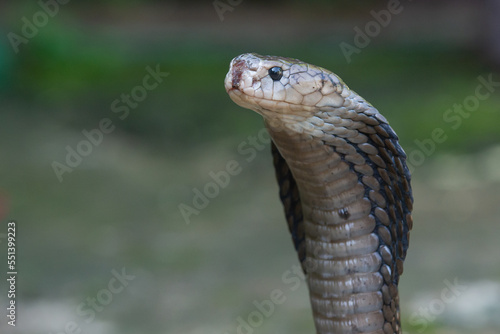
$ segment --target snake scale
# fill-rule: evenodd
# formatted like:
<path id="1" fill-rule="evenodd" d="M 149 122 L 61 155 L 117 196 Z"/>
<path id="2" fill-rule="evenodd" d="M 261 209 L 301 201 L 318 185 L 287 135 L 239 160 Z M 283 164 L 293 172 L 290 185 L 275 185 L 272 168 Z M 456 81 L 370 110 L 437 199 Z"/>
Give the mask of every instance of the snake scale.
<path id="1" fill-rule="evenodd" d="M 320 334 L 357 333 L 386 334 L 401 333 L 398 286 L 408 246 L 412 220 L 411 213 L 413 202 L 409 171 L 406 165 L 406 156 L 399 144 L 397 136 L 383 116 L 370 104 L 353 91 L 335 74 L 325 69 L 295 59 L 247 53 L 233 59 L 225 81 L 225 89 L 235 103 L 262 115 L 272 140 L 272 152 L 281 198 L 290 232 L 303 269 L 306 274 L 316 331 Z"/>

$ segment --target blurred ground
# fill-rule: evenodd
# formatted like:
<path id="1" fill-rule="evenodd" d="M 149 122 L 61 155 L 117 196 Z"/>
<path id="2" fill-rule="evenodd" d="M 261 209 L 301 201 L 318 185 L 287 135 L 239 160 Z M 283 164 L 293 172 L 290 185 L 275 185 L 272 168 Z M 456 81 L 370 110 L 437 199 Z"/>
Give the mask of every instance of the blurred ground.
<path id="1" fill-rule="evenodd" d="M 8 219 L 17 220 L 17 327 L 7 325 L 4 312 L 0 321 L 0 333 L 140 333 L 233 334 L 253 320 L 249 333 L 313 333 L 313 327 L 306 286 L 293 271 L 297 261 L 279 202 L 268 145 L 259 141 L 252 156 L 238 153 L 252 146 L 249 136 L 257 136 L 263 127 L 259 116 L 235 106 L 226 95 L 222 83 L 232 57 L 247 51 L 291 56 L 331 69 L 383 113 L 400 136 L 414 168 L 415 223 L 401 284 L 403 327 L 407 333 L 498 333 L 500 329 L 500 252 L 498 227 L 500 182 L 499 95 L 496 88 L 465 116 L 446 121 L 447 110 L 471 100 L 484 80 L 500 81 L 500 76 L 487 63 L 481 47 L 481 7 L 466 1 L 430 7 L 425 3 L 401 2 L 404 9 L 347 63 L 338 45 L 343 42 L 354 44 L 354 29 L 374 20 L 369 11 L 386 9 L 387 2 L 346 6 L 319 2 L 307 6 L 298 2 L 289 7 L 241 3 L 219 17 L 211 2 L 193 5 L 124 3 L 68 3 L 15 53 L 7 37 L 0 43 L 0 150 L 2 154 L 0 190 L 1 245 L 4 255 Z M 180 203 L 191 205 L 196 192 L 212 182 L 211 174 L 222 170 L 234 159 L 243 171 L 186 222 L 179 210 Z M 32 18 L 40 9 L 39 4 L 21 2 L 2 8 L 2 34 L 22 33 L 23 17 Z M 158 68 L 168 74 L 135 105 L 122 101 L 122 94 L 137 94 L 145 76 Z M 54 171 L 54 161 L 64 164 L 69 149 L 89 152 L 59 179 Z M 84 130 L 93 132 L 106 117 L 114 127 L 94 145 L 86 147 Z M 285 301 L 267 313 L 258 310 L 274 289 L 282 290 Z M 0 309 L 8 307 L 6 284 L 0 287 Z M 432 140 L 436 128 L 442 129 L 447 139 L 437 142 Z"/>

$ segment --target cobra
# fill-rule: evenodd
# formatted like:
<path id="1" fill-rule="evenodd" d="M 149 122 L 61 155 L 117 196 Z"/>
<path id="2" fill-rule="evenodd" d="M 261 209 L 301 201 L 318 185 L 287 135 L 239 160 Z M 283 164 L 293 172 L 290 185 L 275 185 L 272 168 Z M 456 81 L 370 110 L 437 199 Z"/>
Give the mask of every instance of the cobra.
<path id="1" fill-rule="evenodd" d="M 263 116 L 266 127 L 272 139 L 272 151 L 281 200 L 296 251 L 307 279 L 316 332 L 320 334 L 335 333 L 357 333 L 388 334 L 401 333 L 398 285 L 409 243 L 409 232 L 412 227 L 411 211 L 413 204 L 409 170 L 406 165 L 406 156 L 398 141 L 398 137 L 381 114 L 369 103 L 352 90 L 335 74 L 325 69 L 295 59 L 247 53 L 232 59 L 225 81 L 225 89 L 236 104 L 255 111 Z"/>

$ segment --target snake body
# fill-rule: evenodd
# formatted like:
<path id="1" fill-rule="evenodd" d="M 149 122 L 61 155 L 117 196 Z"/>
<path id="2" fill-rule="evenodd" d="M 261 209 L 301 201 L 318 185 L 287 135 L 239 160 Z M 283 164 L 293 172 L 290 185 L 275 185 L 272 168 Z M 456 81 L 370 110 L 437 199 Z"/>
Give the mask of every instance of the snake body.
<path id="1" fill-rule="evenodd" d="M 406 156 L 399 144 L 397 136 L 383 116 L 370 104 L 353 91 L 334 73 L 295 59 L 251 54 L 239 55 L 232 60 L 225 82 L 225 87 L 232 100 L 241 106 L 253 110 L 262 115 L 272 139 L 272 151 L 281 199 L 294 244 L 307 279 L 316 330 L 319 334 L 348 333 L 401 334 L 398 288 L 398 284 L 407 250 L 412 222 L 411 212 L 413 203 L 410 181 L 410 174 L 405 162 Z"/>

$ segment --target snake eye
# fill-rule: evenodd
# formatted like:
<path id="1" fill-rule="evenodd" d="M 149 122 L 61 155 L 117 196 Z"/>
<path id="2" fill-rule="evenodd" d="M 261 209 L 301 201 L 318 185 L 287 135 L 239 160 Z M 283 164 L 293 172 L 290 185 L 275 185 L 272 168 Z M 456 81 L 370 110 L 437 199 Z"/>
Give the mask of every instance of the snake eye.
<path id="1" fill-rule="evenodd" d="M 282 68 L 276 66 L 269 69 L 268 74 L 269 72 L 269 75 L 273 81 L 277 81 L 281 79 L 283 74 Z"/>

